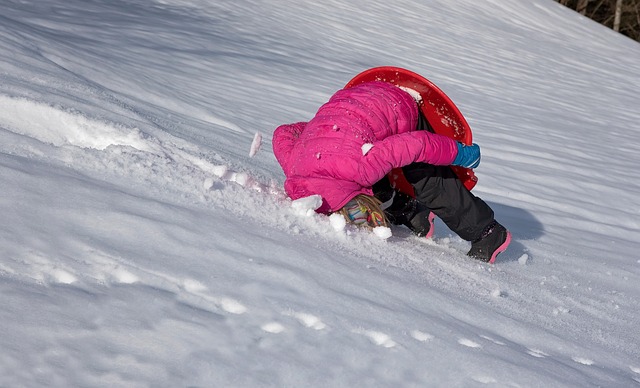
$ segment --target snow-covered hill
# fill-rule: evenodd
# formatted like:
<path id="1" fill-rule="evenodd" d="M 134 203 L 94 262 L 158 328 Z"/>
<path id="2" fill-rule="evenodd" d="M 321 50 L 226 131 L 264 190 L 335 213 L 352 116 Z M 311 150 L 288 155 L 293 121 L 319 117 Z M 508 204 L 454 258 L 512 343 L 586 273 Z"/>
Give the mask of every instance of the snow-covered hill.
<path id="1" fill-rule="evenodd" d="M 548 0 L 391 2 L 329 0 L 325 2 L 166 0 L 3 0 L 0 27 L 0 386 L 400 387 L 453 386 L 539 387 L 640 386 L 640 169 L 640 45 Z M 466 116 L 484 153 L 475 192 L 489 202 L 514 235 L 512 246 L 491 266 L 466 258 L 467 244 L 438 223 L 434 241 L 424 241 L 397 227 L 388 241 L 352 228 L 336 230 L 327 218 L 294 208 L 281 188 L 284 177 L 270 149 L 271 132 L 278 124 L 309 119 L 324 101 L 360 71 L 379 65 L 403 66 L 430 78 L 451 97 Z M 256 152 L 255 134 L 263 135 L 262 147 Z"/>

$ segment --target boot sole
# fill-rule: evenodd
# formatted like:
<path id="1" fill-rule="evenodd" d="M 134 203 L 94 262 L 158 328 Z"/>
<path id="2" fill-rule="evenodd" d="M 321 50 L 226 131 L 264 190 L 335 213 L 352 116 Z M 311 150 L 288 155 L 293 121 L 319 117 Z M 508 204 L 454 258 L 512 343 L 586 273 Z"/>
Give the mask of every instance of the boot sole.
<path id="1" fill-rule="evenodd" d="M 428 217 L 428 221 L 430 226 L 429 230 L 425 236 L 425 238 L 429 239 L 433 237 L 435 231 L 434 224 L 434 220 L 436 216 L 433 212 L 430 212 Z"/>
<path id="2" fill-rule="evenodd" d="M 504 243 L 497 248 L 493 253 L 488 263 L 494 263 L 498 255 L 499 254 L 507 249 L 511 241 L 512 237 L 511 233 L 507 230 L 507 236 Z"/>

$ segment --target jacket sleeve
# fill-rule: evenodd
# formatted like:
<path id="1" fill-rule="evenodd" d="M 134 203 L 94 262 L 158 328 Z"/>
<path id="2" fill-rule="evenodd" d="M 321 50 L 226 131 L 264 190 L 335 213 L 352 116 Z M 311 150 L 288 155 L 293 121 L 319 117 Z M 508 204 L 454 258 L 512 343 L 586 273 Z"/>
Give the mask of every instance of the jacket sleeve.
<path id="1" fill-rule="evenodd" d="M 421 162 L 436 165 L 450 165 L 457 155 L 457 142 L 449 137 L 424 131 L 414 131 L 391 136 L 375 143 L 373 147 L 363 156 L 358 166 L 358 183 L 365 187 L 370 187 L 381 179 L 393 169 L 405 166 L 415 162 Z"/>
<path id="2" fill-rule="evenodd" d="M 274 132 L 272 142 L 273 149 L 275 157 L 281 166 L 286 175 L 288 177 L 291 165 L 292 151 L 300 135 L 307 123 L 305 122 L 297 122 L 299 123 L 288 124 L 279 126 Z"/>

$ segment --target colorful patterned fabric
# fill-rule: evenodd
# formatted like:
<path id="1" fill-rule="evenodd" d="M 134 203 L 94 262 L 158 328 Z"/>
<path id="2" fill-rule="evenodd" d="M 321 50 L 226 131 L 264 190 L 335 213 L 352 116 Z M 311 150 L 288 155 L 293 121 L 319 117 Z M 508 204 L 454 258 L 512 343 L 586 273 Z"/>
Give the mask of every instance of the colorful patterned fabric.
<path id="1" fill-rule="evenodd" d="M 384 226 L 384 219 L 382 214 L 369 208 L 363 203 L 355 199 L 351 199 L 344 207 L 344 208 L 349 219 L 352 223 L 358 225 L 362 225 L 366 224 L 371 227 Z"/>

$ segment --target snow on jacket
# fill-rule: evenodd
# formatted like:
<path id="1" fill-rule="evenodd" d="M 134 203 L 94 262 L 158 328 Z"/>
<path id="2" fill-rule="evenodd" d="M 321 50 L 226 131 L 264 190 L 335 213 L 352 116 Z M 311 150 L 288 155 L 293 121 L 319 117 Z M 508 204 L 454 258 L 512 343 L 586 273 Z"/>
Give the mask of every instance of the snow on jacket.
<path id="1" fill-rule="evenodd" d="M 417 162 L 422 162 L 437 165 L 450 165 L 457 155 L 457 143 L 450 138 L 425 131 L 417 131 L 418 106 L 410 94 L 389 83 L 376 81 L 341 90 L 334 94 L 327 103 L 323 105 L 309 122 L 301 122 L 279 126 L 275 131 L 272 140 L 274 153 L 286 176 L 285 191 L 294 200 L 318 193 L 323 199 L 323 205 L 316 211 L 325 213 L 338 210 L 357 194 L 372 195 L 371 187 L 393 169 Z"/>

